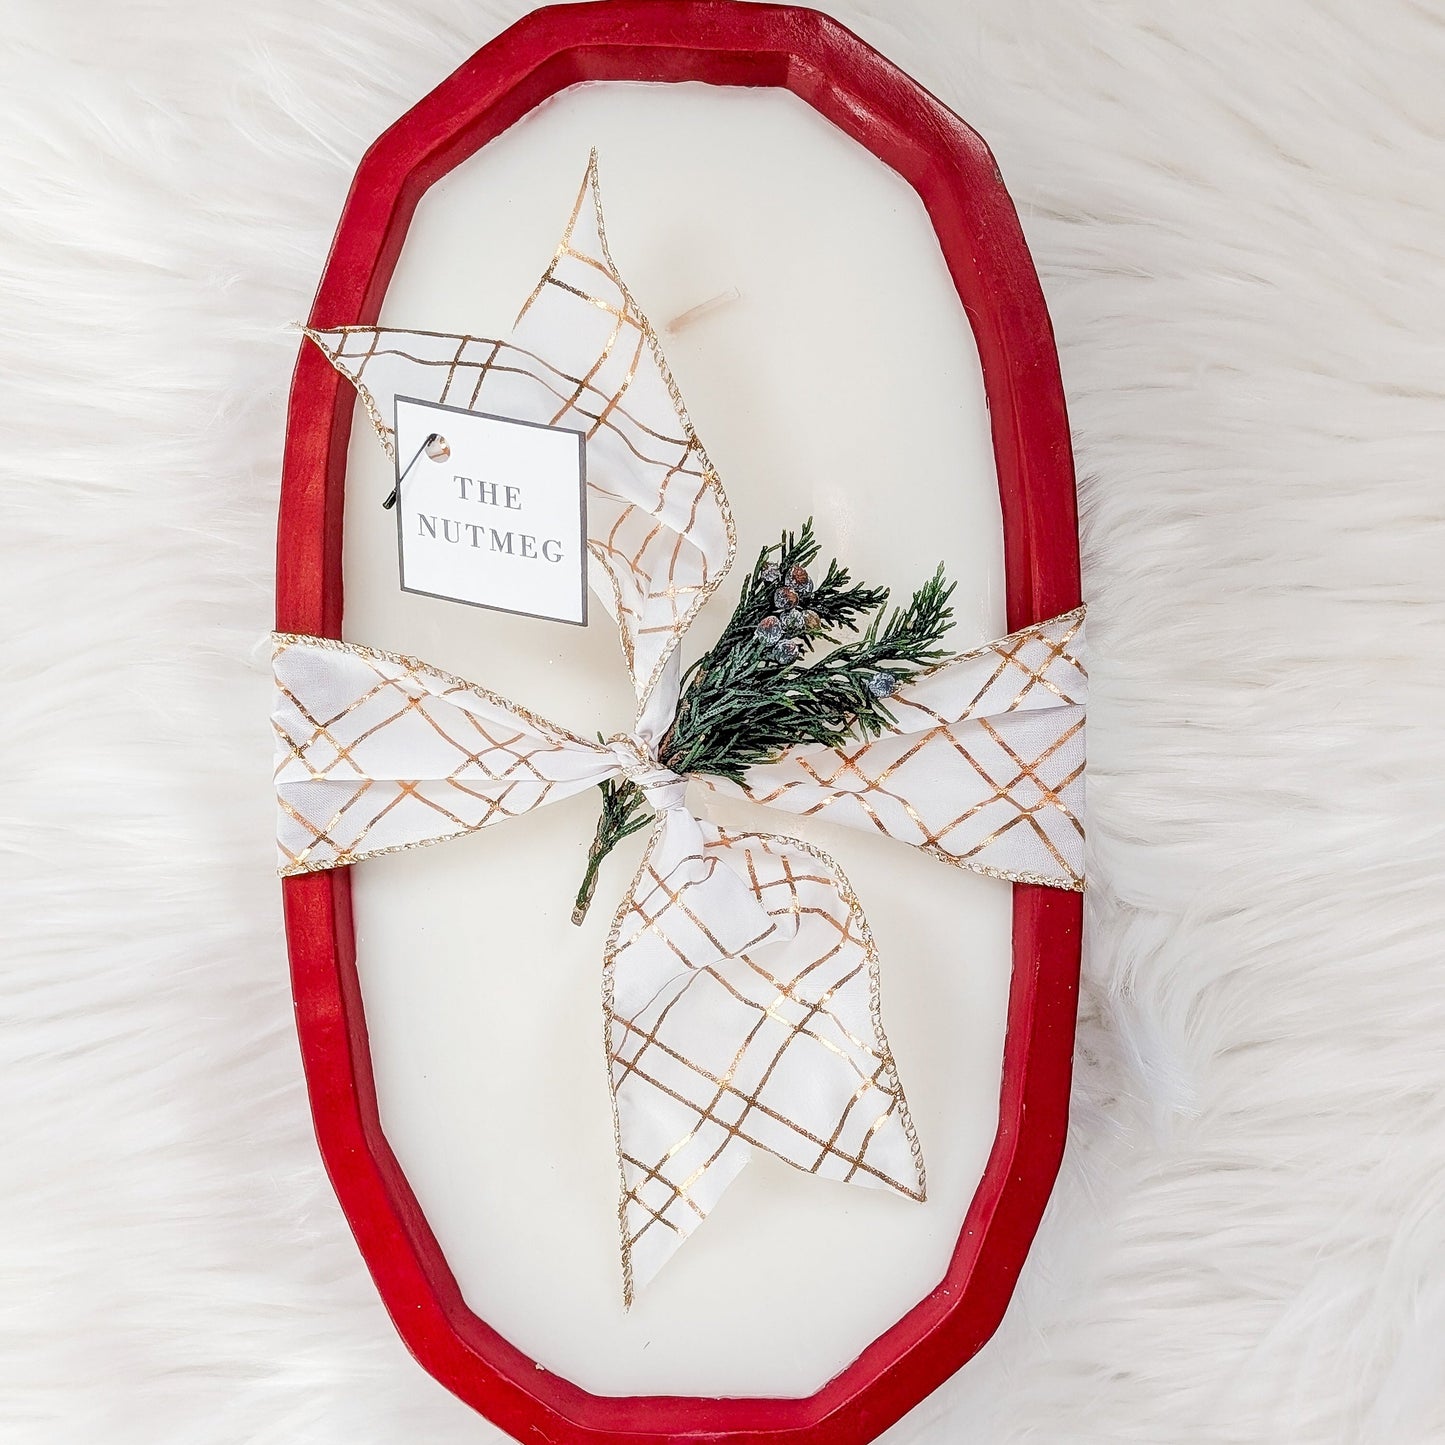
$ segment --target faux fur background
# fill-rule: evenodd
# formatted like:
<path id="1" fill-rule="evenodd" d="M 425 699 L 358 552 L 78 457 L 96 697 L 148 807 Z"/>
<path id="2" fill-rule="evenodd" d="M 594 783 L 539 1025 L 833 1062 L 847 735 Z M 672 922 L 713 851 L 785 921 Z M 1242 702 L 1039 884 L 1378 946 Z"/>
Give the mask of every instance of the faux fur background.
<path id="1" fill-rule="evenodd" d="M 1445 291 L 1440 282 L 1445 16 L 1440 0 L 1228 0 L 1201 6 L 1132 0 L 834 0 L 830 8 L 984 131 L 1016 196 L 1055 317 L 1080 462 L 1094 671 L 1090 928 L 1072 1143 L 1057 1195 L 1005 1326 L 977 1360 L 895 1432 L 905 1442 L 1409 1442 L 1445 1439 L 1445 883 L 1445 490 Z M 0 1436 L 19 1445 L 461 1444 L 498 1438 L 410 1362 L 382 1312 L 319 1167 L 303 1096 L 268 842 L 266 675 L 255 650 L 271 619 L 273 526 L 285 395 L 296 339 L 354 163 L 376 133 L 525 6 L 520 0 L 8 0 L 0 33 L 5 801 L 4 1146 L 0 1158 Z"/>

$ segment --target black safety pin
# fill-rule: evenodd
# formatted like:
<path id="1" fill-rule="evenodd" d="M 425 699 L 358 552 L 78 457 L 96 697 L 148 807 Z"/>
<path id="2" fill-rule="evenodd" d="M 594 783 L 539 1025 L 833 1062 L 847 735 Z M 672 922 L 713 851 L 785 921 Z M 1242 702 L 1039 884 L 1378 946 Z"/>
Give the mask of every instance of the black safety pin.
<path id="1" fill-rule="evenodd" d="M 396 503 L 398 498 L 400 483 L 404 481 L 421 457 L 432 444 L 439 439 L 440 434 L 433 432 L 426 437 L 411 460 L 399 475 L 396 484 L 386 499 L 382 502 L 383 509 L 391 509 Z"/>

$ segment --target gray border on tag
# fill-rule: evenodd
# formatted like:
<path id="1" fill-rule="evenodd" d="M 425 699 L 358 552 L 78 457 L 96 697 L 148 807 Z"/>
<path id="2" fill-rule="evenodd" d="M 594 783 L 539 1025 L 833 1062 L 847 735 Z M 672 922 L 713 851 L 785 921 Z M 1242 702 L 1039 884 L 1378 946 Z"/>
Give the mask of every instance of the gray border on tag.
<path id="1" fill-rule="evenodd" d="M 579 487 L 580 521 L 579 551 L 582 562 L 581 577 L 581 617 L 578 621 L 428 592 L 406 586 L 404 567 L 401 455 L 399 447 L 393 446 L 396 481 L 396 514 L 399 580 L 400 590 L 412 594 L 512 615 L 523 616 L 564 625 L 587 627 L 589 619 L 590 588 L 588 583 L 586 433 L 581 430 L 483 412 L 416 397 L 395 395 L 393 399 L 393 437 L 398 435 L 397 403 L 406 402 L 432 409 L 544 430 L 569 433 L 577 437 L 579 454 Z"/>

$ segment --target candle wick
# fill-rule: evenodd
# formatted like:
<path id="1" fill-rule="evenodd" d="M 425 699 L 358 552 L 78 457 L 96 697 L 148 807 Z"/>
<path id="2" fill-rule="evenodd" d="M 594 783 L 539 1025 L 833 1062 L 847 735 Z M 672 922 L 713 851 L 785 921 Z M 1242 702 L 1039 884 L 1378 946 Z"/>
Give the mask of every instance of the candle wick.
<path id="1" fill-rule="evenodd" d="M 684 311 L 667 323 L 663 329 L 669 334 L 677 334 L 711 313 L 740 299 L 740 293 L 735 286 L 713 296 Z"/>

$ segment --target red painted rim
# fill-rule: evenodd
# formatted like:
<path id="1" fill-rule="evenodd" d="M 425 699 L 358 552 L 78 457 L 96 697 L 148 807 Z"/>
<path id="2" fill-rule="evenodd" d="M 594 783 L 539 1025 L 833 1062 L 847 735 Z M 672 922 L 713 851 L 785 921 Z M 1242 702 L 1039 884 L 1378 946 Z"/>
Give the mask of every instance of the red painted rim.
<path id="1" fill-rule="evenodd" d="M 538 1367 L 469 1309 L 380 1126 L 355 958 L 348 869 L 285 879 L 284 900 L 298 1029 L 318 1140 L 330 1178 L 389 1313 L 416 1359 L 444 1385 L 514 1437 L 603 1445 L 683 1439 L 864 1445 L 918 1403 L 976 1353 L 999 1324 L 1056 1176 L 1065 1142 L 1083 913 L 1079 894 L 1015 885 L 1013 963 L 997 1137 L 943 1282 L 820 1391 L 802 1400 L 595 1396 Z M 1001 493 L 1010 630 L 1074 608 L 1080 599 L 1073 463 L 1054 341 L 1040 287 L 1004 182 L 984 142 L 947 108 L 837 22 L 812 10 L 731 0 L 607 0 L 538 9 L 487 45 L 379 138 L 357 168 L 310 317 L 313 326 L 374 322 L 418 199 L 432 183 L 554 93 L 583 80 L 686 81 L 787 88 L 902 175 L 925 203 L 980 350 Z M 339 637 L 342 617 L 342 510 L 353 395 L 315 347 L 302 347 L 293 373 L 278 533 L 277 629 Z"/>

